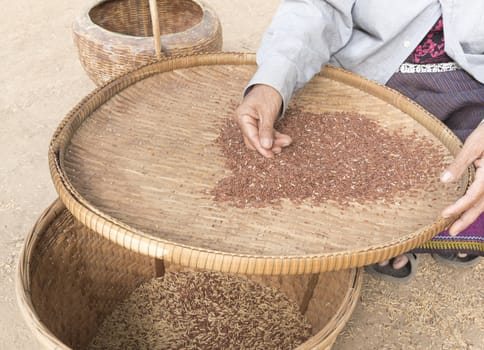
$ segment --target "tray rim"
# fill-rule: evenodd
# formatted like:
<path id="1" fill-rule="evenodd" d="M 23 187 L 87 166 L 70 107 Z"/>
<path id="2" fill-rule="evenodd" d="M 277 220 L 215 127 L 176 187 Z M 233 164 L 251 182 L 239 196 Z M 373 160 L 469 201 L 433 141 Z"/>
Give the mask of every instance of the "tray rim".
<path id="1" fill-rule="evenodd" d="M 78 103 L 61 122 L 52 137 L 48 152 L 49 166 L 53 182 L 61 200 L 74 217 L 89 228 L 110 240 L 132 251 L 192 268 L 201 268 L 224 272 L 260 275 L 276 275 L 317 273 L 359 267 L 385 260 L 411 250 L 429 240 L 438 233 L 442 231 L 458 217 L 442 218 L 404 237 L 363 249 L 348 250 L 341 252 L 329 252 L 318 254 L 277 256 L 273 255 L 241 254 L 231 253 L 182 244 L 154 237 L 130 226 L 102 212 L 80 195 L 69 180 L 63 168 L 64 148 L 81 123 L 100 106 L 121 91 L 137 82 L 153 75 L 177 69 L 213 65 L 256 65 L 256 56 L 252 53 L 225 52 L 212 54 L 198 54 L 164 59 L 146 65 L 121 75 L 107 82 L 94 90 Z M 461 148 L 463 144 L 441 121 L 409 98 L 390 88 L 340 68 L 326 65 L 318 75 L 341 82 L 370 94 L 385 101 L 414 119 L 440 140 L 454 157 Z M 470 166 L 462 179 L 466 191 L 474 177 L 474 168 Z"/>

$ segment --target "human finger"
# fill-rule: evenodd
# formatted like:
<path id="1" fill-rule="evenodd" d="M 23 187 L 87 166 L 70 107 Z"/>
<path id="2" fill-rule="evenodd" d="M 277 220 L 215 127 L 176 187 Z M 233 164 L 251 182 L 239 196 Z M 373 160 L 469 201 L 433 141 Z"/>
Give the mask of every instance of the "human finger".
<path id="1" fill-rule="evenodd" d="M 274 122 L 273 118 L 260 115 L 259 118 L 259 141 L 262 147 L 266 149 L 271 149 L 273 145 L 274 139 Z"/>
<path id="2" fill-rule="evenodd" d="M 258 121 L 250 116 L 248 115 L 241 115 L 238 119 L 238 123 L 244 138 L 245 143 L 249 148 L 257 150 L 262 156 L 269 158 L 273 156 L 273 152 L 269 149 L 264 148 L 260 143 L 259 136 Z"/>
<path id="3" fill-rule="evenodd" d="M 288 135 L 287 134 L 283 134 L 277 131 L 275 131 L 274 134 L 275 139 L 274 141 L 274 145 L 276 146 L 283 147 L 281 148 L 289 146 L 292 142 L 292 138 Z"/>
<path id="4" fill-rule="evenodd" d="M 256 151 L 256 149 L 250 142 L 247 137 L 243 136 L 244 143 L 248 149 L 249 148 L 251 150 Z"/>
<path id="5" fill-rule="evenodd" d="M 444 217 L 449 217 L 453 216 L 458 215 L 469 209 L 474 206 L 478 203 L 484 201 L 484 167 L 478 167 L 476 170 L 474 182 L 470 185 L 467 191 L 464 196 L 459 199 L 454 203 L 447 207 L 443 210 L 441 215 Z"/>
<path id="6" fill-rule="evenodd" d="M 278 146 L 275 146 L 271 149 L 274 154 L 280 154 L 282 152 L 282 148 Z"/>
<path id="7" fill-rule="evenodd" d="M 484 124 L 476 129 L 469 135 L 461 150 L 457 155 L 452 163 L 445 169 L 440 178 L 442 182 L 446 183 L 456 181 L 474 161 L 484 156 L 484 148 L 483 144 L 484 136 Z"/>
<path id="8" fill-rule="evenodd" d="M 484 210 L 480 209 L 479 210 L 479 206 L 475 206 L 465 212 L 450 226 L 448 231 L 450 236 L 454 236 L 461 232 L 474 222 Z"/>

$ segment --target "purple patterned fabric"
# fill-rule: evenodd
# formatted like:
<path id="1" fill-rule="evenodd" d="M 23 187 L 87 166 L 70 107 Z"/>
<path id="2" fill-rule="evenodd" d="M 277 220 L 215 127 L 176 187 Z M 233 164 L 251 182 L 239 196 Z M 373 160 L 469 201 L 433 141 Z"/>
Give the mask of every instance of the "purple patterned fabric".
<path id="1" fill-rule="evenodd" d="M 439 19 L 423 40 L 419 44 L 412 53 L 407 59 L 406 62 L 410 63 L 421 64 L 437 63 L 446 62 L 450 62 L 451 58 L 444 52 L 445 42 L 443 32 L 443 21 L 441 16 Z"/>
<path id="2" fill-rule="evenodd" d="M 447 230 L 442 232 L 435 236 L 432 240 L 413 250 L 416 253 L 451 253 L 458 252 L 470 254 L 480 255 L 484 256 L 484 212 L 469 227 L 454 237 L 450 236 Z"/>
<path id="3" fill-rule="evenodd" d="M 407 96 L 421 105 L 446 124 L 463 142 L 484 117 L 484 86 L 462 70 L 438 73 L 395 73 L 386 85 Z M 469 227 L 458 235 L 454 237 L 449 236 L 447 231 L 440 233 L 427 243 L 415 250 L 415 252 L 450 253 L 460 252 L 484 255 L 484 213 Z"/>

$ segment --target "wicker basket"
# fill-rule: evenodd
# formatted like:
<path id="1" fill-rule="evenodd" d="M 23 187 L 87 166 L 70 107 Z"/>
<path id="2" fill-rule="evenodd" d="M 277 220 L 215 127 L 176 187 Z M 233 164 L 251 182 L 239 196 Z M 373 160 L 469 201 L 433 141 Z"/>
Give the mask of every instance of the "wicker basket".
<path id="1" fill-rule="evenodd" d="M 17 284 L 17 294 L 20 307 L 27 322 L 41 343 L 48 349 L 82 349 L 88 344 L 95 334 L 104 317 L 112 311 L 116 304 L 128 296 L 139 284 L 159 275 L 164 271 L 177 271 L 178 267 L 131 252 L 103 238 L 74 219 L 58 199 L 42 215 L 27 238 L 20 257 Z M 362 272 L 358 269 L 316 275 L 276 277 L 252 277 L 258 282 L 278 287 L 300 304 L 313 327 L 313 336 L 298 349 L 329 349 L 353 312 L 361 288 Z"/>
<path id="2" fill-rule="evenodd" d="M 98 3 L 86 11 L 73 25 L 73 37 L 78 50 L 80 61 L 88 75 L 95 83 L 99 85 L 122 73 L 150 62 L 156 59 L 155 44 L 148 0 L 107 0 Z M 222 47 L 222 29 L 216 13 L 202 1 L 196 0 L 179 0 L 175 1 L 161 0 L 156 0 L 159 19 L 163 57 L 208 52 L 220 51 Z"/>
<path id="3" fill-rule="evenodd" d="M 255 56 L 250 54 L 218 53 L 175 58 L 148 65 L 118 78 L 98 89 L 78 104 L 60 125 L 53 138 L 49 152 L 50 167 L 55 186 L 64 204 L 77 219 L 106 238 L 131 250 L 185 266 L 236 273 L 270 275 L 305 274 L 353 268 L 384 260 L 415 248 L 445 228 L 451 220 L 440 217 L 441 208 L 460 198 L 471 180 L 471 172 L 466 173 L 459 187 L 442 185 L 436 176 L 430 184 L 436 191 L 421 189 L 412 196 L 344 208 L 329 203 L 318 206 L 284 202 L 281 207 L 239 208 L 217 202 L 207 193 L 227 172 L 220 149 L 214 142 L 226 117 L 231 116 L 242 91 L 255 71 Z M 299 92 L 292 101 L 316 113 L 356 111 L 371 118 L 389 131 L 400 130 L 425 137 L 451 161 L 462 145 L 456 136 L 437 119 L 415 103 L 395 91 L 340 69 L 327 67 Z"/>

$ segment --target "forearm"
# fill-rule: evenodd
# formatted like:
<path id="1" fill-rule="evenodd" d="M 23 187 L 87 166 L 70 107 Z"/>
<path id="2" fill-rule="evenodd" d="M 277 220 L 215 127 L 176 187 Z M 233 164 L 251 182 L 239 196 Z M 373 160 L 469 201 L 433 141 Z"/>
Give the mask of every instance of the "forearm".
<path id="1" fill-rule="evenodd" d="M 284 0 L 281 4 L 275 15 L 269 28 L 264 35 L 261 45 L 257 53 L 258 70 L 251 81 L 249 85 L 260 84 L 268 85 L 274 88 L 282 95 L 284 108 L 285 108 L 294 91 L 301 87 L 320 71 L 322 65 L 326 64 L 333 53 L 337 51 L 346 44 L 351 35 L 353 25 L 351 16 L 351 12 L 354 0 L 337 0 L 333 1 L 311 0 L 300 1 L 292 0 Z"/>

